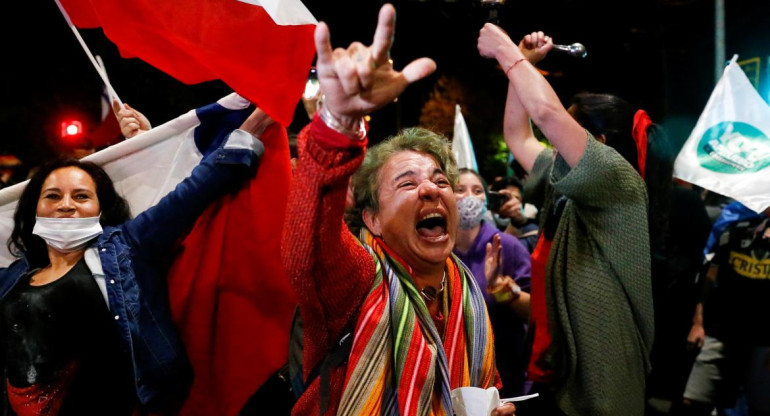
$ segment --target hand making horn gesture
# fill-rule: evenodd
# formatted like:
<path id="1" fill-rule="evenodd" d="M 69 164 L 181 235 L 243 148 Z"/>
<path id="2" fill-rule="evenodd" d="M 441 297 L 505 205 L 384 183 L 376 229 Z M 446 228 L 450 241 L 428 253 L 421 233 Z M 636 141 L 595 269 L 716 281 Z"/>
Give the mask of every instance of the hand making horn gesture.
<path id="1" fill-rule="evenodd" d="M 437 68 L 435 62 L 428 58 L 420 58 L 410 63 L 399 72 L 394 69 L 390 59 L 390 54 L 395 32 L 395 9 L 391 4 L 385 4 L 380 11 L 372 46 L 365 46 L 359 42 L 353 42 L 347 49 L 339 48 L 332 50 L 330 42 L 330 34 L 328 26 L 321 21 L 315 31 L 315 40 L 318 57 L 316 66 L 323 99 L 322 105 L 330 112 L 331 116 L 345 127 L 354 131 L 361 117 L 388 104 L 401 94 L 408 85 L 429 75 Z"/>

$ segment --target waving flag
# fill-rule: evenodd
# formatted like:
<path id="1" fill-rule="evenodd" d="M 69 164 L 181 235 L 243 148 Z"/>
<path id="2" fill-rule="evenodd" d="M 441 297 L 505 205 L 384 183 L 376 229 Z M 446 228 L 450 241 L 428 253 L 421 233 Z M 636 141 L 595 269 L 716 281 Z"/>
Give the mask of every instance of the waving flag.
<path id="1" fill-rule="evenodd" d="M 88 132 L 87 139 L 94 149 L 100 149 L 124 139 L 116 117 L 113 112 L 111 105 L 112 100 L 110 96 L 109 89 L 104 85 L 100 99 L 101 103 L 101 114 L 100 123 L 92 130 Z M 98 54 L 95 58 L 104 73 L 105 78 L 107 78 L 105 66 Z"/>
<path id="2" fill-rule="evenodd" d="M 102 28 L 106 36 L 117 45 L 123 57 L 137 57 L 184 83 L 193 84 L 216 79 L 220 79 L 241 95 L 258 105 L 275 120 L 285 126 L 289 125 L 304 87 L 315 51 L 312 36 L 316 21 L 299 0 L 165 0 L 161 1 L 145 0 L 120 1 L 116 0 L 60 0 L 74 25 L 81 28 Z"/>
<path id="3" fill-rule="evenodd" d="M 456 106 L 456 111 L 452 144 L 452 150 L 457 163 L 457 168 L 468 168 L 478 172 L 478 168 L 473 147 L 468 129 L 461 111 L 461 107 L 458 103 Z"/>
<path id="4" fill-rule="evenodd" d="M 285 130 L 279 126 L 272 126 L 260 137 L 265 147 L 257 175 L 235 194 L 227 195 L 211 205 L 203 214 L 181 244 L 168 277 L 169 291 L 172 312 L 192 363 L 195 376 L 191 394 L 182 411 L 181 415 L 235 415 L 261 384 L 287 360 L 289 328 L 296 303 L 280 260 L 279 245 L 291 173 L 288 140 Z M 155 204 L 189 174 L 207 152 L 216 148 L 229 132 L 238 127 L 250 112 L 249 102 L 234 94 L 215 103 L 189 112 L 158 127 L 85 158 L 102 166 L 114 181 L 117 189 L 128 201 L 133 216 Z M 0 237 L 6 242 L 13 225 L 12 214 L 25 182 L 0 191 Z M 3 266 L 10 264 L 11 256 L 6 251 L 0 256 Z"/>
<path id="5" fill-rule="evenodd" d="M 690 136 L 679 153 L 675 163 L 674 176 L 712 191 L 732 198 L 742 203 L 756 212 L 761 212 L 770 205 L 770 107 L 763 101 L 738 64 L 736 55 L 726 68 L 722 77 L 716 86 Z"/>

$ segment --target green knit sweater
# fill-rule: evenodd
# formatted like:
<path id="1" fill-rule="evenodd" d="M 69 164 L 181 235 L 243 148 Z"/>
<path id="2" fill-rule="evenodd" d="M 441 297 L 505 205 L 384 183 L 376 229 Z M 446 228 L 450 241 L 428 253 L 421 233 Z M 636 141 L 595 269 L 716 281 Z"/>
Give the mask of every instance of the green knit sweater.
<path id="1" fill-rule="evenodd" d="M 650 370 L 649 355 L 653 340 L 653 308 L 650 275 L 650 257 L 646 187 L 638 173 L 613 149 L 596 141 L 589 133 L 587 149 L 579 162 L 573 169 L 550 149 L 541 152 L 534 165 L 529 183 L 539 190 L 542 202 L 541 216 L 544 220 L 558 197 L 565 196 L 567 200 L 558 223 L 546 269 L 546 294 L 549 324 L 554 340 L 545 360 L 555 369 L 557 377 L 553 385 L 559 407 L 568 415 L 644 415 L 645 379 Z"/>

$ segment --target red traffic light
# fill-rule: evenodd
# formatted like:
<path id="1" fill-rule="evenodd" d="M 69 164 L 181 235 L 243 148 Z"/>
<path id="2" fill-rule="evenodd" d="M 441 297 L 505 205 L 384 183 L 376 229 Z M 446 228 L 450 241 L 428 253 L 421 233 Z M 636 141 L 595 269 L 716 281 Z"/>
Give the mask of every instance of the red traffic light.
<path id="1" fill-rule="evenodd" d="M 60 134 L 62 139 L 73 138 L 77 138 L 83 136 L 83 126 L 81 121 L 75 120 L 68 121 L 61 122 L 61 132 Z"/>

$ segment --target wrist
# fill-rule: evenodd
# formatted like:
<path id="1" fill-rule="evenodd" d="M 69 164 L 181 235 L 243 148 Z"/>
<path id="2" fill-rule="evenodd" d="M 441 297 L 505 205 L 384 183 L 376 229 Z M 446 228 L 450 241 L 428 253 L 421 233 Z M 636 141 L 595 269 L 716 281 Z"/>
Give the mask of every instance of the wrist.
<path id="1" fill-rule="evenodd" d="M 501 47 L 498 51 L 497 58 L 498 62 L 503 69 L 507 68 L 516 61 L 521 58 L 525 58 L 516 45 L 509 45 L 511 46 Z"/>
<path id="2" fill-rule="evenodd" d="M 504 284 L 500 284 L 496 286 L 487 288 L 487 292 L 492 296 L 496 303 L 500 303 L 504 304 L 513 302 L 519 299 L 521 295 L 521 287 L 515 284 L 510 285 Z"/>
<path id="3" fill-rule="evenodd" d="M 366 127 L 363 117 L 345 116 L 341 116 L 334 113 L 319 101 L 318 112 L 319 118 L 330 128 L 353 139 L 362 140 L 366 137 Z"/>
<path id="4" fill-rule="evenodd" d="M 340 115 L 328 109 L 327 110 L 329 115 L 335 119 L 342 127 L 350 131 L 357 131 L 362 117 Z"/>

